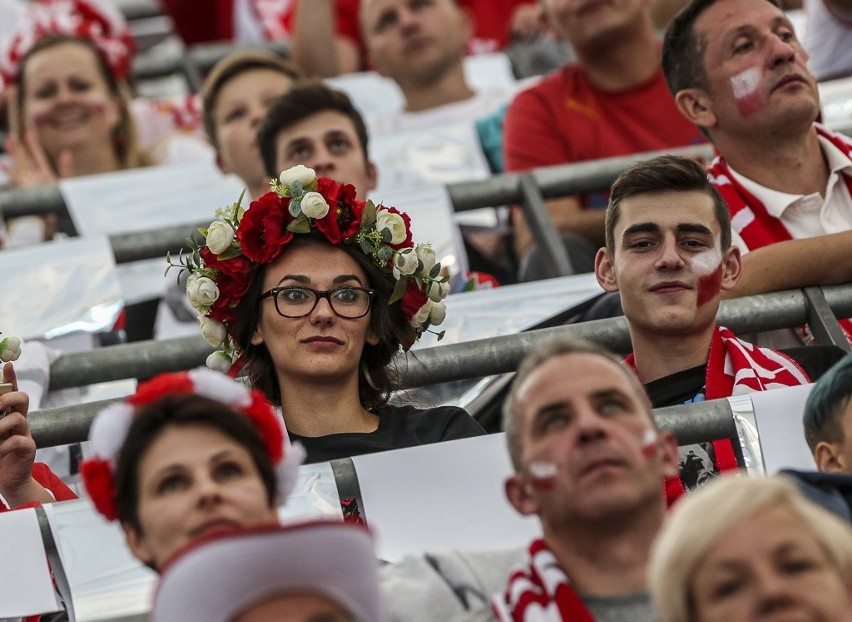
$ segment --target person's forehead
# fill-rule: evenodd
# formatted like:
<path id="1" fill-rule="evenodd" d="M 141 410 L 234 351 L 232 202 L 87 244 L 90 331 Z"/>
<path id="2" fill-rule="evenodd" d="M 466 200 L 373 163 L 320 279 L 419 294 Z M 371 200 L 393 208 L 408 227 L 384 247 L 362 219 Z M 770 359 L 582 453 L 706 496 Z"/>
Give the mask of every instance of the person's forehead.
<path id="1" fill-rule="evenodd" d="M 676 228 L 681 225 L 690 224 L 706 226 L 717 235 L 721 228 L 715 213 L 715 206 L 712 198 L 704 191 L 667 191 L 666 192 L 635 195 L 624 199 L 621 203 L 619 216 L 615 228 L 615 236 L 619 235 L 632 225 L 639 223 L 654 223 L 662 230 Z"/>
<path id="2" fill-rule="evenodd" d="M 327 109 L 318 112 L 300 120 L 289 126 L 282 128 L 278 134 L 278 142 L 302 139 L 309 139 L 320 140 L 327 135 L 338 134 L 356 135 L 354 123 L 350 117 L 336 110 Z"/>
<path id="3" fill-rule="evenodd" d="M 282 95 L 294 81 L 284 73 L 265 67 L 253 67 L 231 76 L 220 84 L 218 99 L 216 105 L 249 99 L 254 96 L 261 95 Z"/>
<path id="4" fill-rule="evenodd" d="M 559 355 L 548 360 L 528 375 L 518 392 L 518 401 L 529 405 L 528 411 L 535 411 L 538 406 L 556 401 L 570 402 L 576 400 L 583 400 L 600 391 L 614 389 L 629 395 L 635 395 L 636 390 L 627 376 L 627 371 L 616 362 L 598 354 L 581 352 Z"/>
<path id="5" fill-rule="evenodd" d="M 768 0 L 718 0 L 712 4 L 696 19 L 694 29 L 699 38 L 703 38 L 708 47 L 714 44 L 721 45 L 725 37 L 731 35 L 734 31 L 746 27 L 755 27 L 779 19 L 787 19 L 783 11 Z"/>
<path id="6" fill-rule="evenodd" d="M 45 48 L 36 52 L 29 57 L 24 67 L 24 71 L 31 80 L 50 75 L 85 74 L 102 75 L 96 52 L 83 42 L 75 41 L 64 41 Z M 61 58 L 61 62 L 56 61 Z"/>

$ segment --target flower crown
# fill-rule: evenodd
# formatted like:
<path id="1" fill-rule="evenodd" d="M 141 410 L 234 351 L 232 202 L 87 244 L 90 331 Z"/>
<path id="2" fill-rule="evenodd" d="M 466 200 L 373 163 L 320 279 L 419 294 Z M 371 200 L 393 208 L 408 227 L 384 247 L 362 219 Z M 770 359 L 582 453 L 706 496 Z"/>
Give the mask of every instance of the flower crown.
<path id="1" fill-rule="evenodd" d="M 0 55 L 0 77 L 3 83 L 10 85 L 18 81 L 21 60 L 35 43 L 43 37 L 54 34 L 63 34 L 90 40 L 104 58 L 116 77 L 120 79 L 126 78 L 129 72 L 131 59 L 135 51 L 135 43 L 125 19 L 114 7 L 89 0 L 39 0 L 29 4 L 19 22 Z"/>
<path id="2" fill-rule="evenodd" d="M 270 182 L 271 191 L 252 203 L 247 211 L 240 206 L 242 196 L 234 205 L 216 211 L 217 220 L 199 231 L 205 240 L 201 247 L 190 237 L 191 253 L 174 264 L 167 255 L 168 266 L 190 272 L 185 292 L 190 303 L 199 313 L 202 335 L 208 343 L 219 350 L 208 358 L 208 365 L 223 372 L 239 366 L 240 352 L 229 332 L 238 306 L 246 294 L 257 266 L 273 262 L 297 234 L 318 234 L 334 245 L 347 245 L 358 249 L 379 268 L 393 288 L 388 304 L 400 304 L 409 330 L 402 348 L 407 349 L 428 329 L 443 322 L 446 310 L 443 300 L 449 293 L 448 277 L 441 274 L 441 266 L 430 244 L 413 244 L 409 217 L 395 208 L 356 200 L 354 186 L 317 176 L 313 169 L 297 164 Z"/>
<path id="3" fill-rule="evenodd" d="M 117 460 L 138 407 L 151 403 L 167 395 L 197 395 L 217 401 L 247 416 L 257 429 L 263 441 L 270 459 L 275 467 L 278 484 L 278 503 L 282 503 L 295 485 L 298 475 L 298 466 L 304 458 L 304 451 L 300 444 L 285 447 L 285 433 L 282 419 L 258 390 L 250 390 L 240 383 L 220 373 L 202 367 L 188 372 L 164 373 L 140 384 L 136 393 L 120 403 L 110 405 L 99 413 L 92 424 L 89 437 L 93 457 L 82 462 L 80 471 L 84 485 L 96 509 L 108 520 L 116 520 L 119 516 L 114 477 Z"/>
<path id="4" fill-rule="evenodd" d="M 21 341 L 18 337 L 12 336 L 0 338 L 0 362 L 9 362 L 17 360 L 21 353 Z"/>

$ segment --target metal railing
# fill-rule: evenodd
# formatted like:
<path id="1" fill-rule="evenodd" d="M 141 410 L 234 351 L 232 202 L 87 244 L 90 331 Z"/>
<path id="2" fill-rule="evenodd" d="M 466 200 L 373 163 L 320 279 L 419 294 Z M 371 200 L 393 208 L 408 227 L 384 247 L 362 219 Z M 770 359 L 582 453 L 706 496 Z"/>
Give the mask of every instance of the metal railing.
<path id="1" fill-rule="evenodd" d="M 519 204 L 531 229 L 535 243 L 540 247 L 547 264 L 555 267 L 553 277 L 571 273 L 570 261 L 545 204 L 548 199 L 606 191 L 619 174 L 637 162 L 664 154 L 672 154 L 709 159 L 714 155 L 710 144 L 662 151 L 648 152 L 584 162 L 540 168 L 526 173 L 509 173 L 492 176 L 485 180 L 453 183 L 446 186 L 455 211 L 463 211 L 509 204 Z M 164 228 L 137 233 L 113 235 L 110 239 L 118 263 L 154 258 L 164 255 L 166 251 L 176 253 L 185 246 L 185 239 L 197 226 L 206 226 L 209 222 Z M 19 189 L 0 192 L 0 214 L 7 218 L 52 213 L 67 214 L 67 208 L 59 190 L 55 185 L 29 189 Z M 839 131 L 852 136 L 852 125 L 834 128 Z"/>
<path id="2" fill-rule="evenodd" d="M 630 346 L 626 320 L 620 317 L 423 349 L 397 356 L 393 363 L 398 370 L 402 389 L 456 380 L 482 377 L 514 371 L 520 362 L 536 345 L 556 335 L 568 334 L 592 340 L 616 351 L 628 351 Z M 50 390 L 129 378 L 145 378 L 160 372 L 187 369 L 203 364 L 211 349 L 200 337 L 185 337 L 161 342 L 142 342 L 101 348 L 89 352 L 63 355 L 51 365 Z M 723 301 L 717 321 L 739 334 L 799 326 L 815 314 L 826 312 L 841 317 L 852 316 L 852 283 L 821 288 L 825 309 L 815 311 L 804 290 L 792 290 Z M 28 420 L 39 447 L 85 440 L 92 418 L 104 405 L 104 401 L 30 413 Z M 705 431 L 690 431 L 691 423 L 677 423 L 678 438 L 690 438 Z M 728 425 L 714 419 L 712 423 L 702 420 L 699 426 Z"/>
<path id="3" fill-rule="evenodd" d="M 707 157 L 712 154 L 710 147 L 705 145 L 660 152 L 653 152 L 537 169 L 528 173 L 512 173 L 495 175 L 485 180 L 448 184 L 447 189 L 455 211 L 464 211 L 513 203 L 520 205 L 531 227 L 534 239 L 559 268 L 559 274 L 570 274 L 570 264 L 564 247 L 545 205 L 546 199 L 606 190 L 620 173 L 637 162 L 664 153 L 672 153 L 693 157 Z M 198 226 L 207 226 L 208 222 L 157 229 L 138 233 L 112 235 L 110 239 L 118 263 L 154 258 L 165 255 L 166 251 L 177 252 L 184 247 L 186 236 Z M 0 192 L 0 214 L 7 218 L 54 213 L 67 214 L 67 207 L 56 185 L 27 189 L 16 189 Z"/>

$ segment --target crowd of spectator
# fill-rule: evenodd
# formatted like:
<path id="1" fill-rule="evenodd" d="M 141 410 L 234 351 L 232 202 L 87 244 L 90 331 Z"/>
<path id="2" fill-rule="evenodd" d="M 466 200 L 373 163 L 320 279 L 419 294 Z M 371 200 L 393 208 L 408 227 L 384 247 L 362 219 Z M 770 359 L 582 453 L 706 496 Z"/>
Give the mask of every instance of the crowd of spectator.
<path id="1" fill-rule="evenodd" d="M 182 46 L 223 40 L 236 46 L 206 74 L 200 92 L 160 101 L 141 96 L 133 72 L 136 43 L 129 23 L 107 0 L 5 0 L 0 38 L 0 107 L 5 112 L 0 182 L 5 191 L 46 188 L 69 179 L 196 163 L 245 187 L 244 194 L 210 208 L 210 221 L 185 254 L 167 259 L 179 278 L 152 304 L 172 328 L 141 331 L 152 340 L 177 330 L 202 336 L 214 350 L 204 368 L 141 379 L 134 393 L 98 414 L 83 450 L 68 448 L 69 473 L 56 473 L 41 460 L 27 420 L 49 388 L 49 363 L 11 362 L 36 342 L 0 339 L 0 512 L 87 497 L 105 520 L 118 521 L 133 556 L 160 576 L 150 612 L 154 620 L 483 620 L 623 620 L 677 622 L 743 619 L 790 611 L 832 622 L 852 620 L 852 319 L 838 319 L 843 344 L 819 344 L 809 327 L 746 337 L 716 323 L 722 299 L 852 281 L 852 138 L 821 123 L 819 81 L 852 76 L 852 7 L 843 0 L 804 0 L 795 8 L 776 0 L 273 0 L 161 1 Z M 444 322 L 448 294 L 552 277 L 551 257 L 517 206 L 495 206 L 486 228 L 463 219 L 437 223 L 461 241 L 464 263 L 411 233 L 435 215 L 407 197 L 458 179 L 457 161 L 471 178 L 711 144 L 712 162 L 656 153 L 629 167 L 604 192 L 547 199 L 545 210 L 576 274 L 593 274 L 609 302 L 590 316 L 624 315 L 631 343 L 626 359 L 586 341 L 558 336 L 533 350 L 519 366 L 500 408 L 511 472 L 503 488 L 510 507 L 538 524 L 541 535 L 521 551 L 437 551 L 378 566 L 372 534 L 354 506 L 343 511 L 345 521 L 280 522 L 279 514 L 302 462 L 313 463 L 484 435 L 483 426 L 459 406 L 414 404 L 401 393 L 394 359 Z M 678 405 L 686 418 L 698 402 L 812 384 L 801 432 L 817 468 L 756 478 L 738 436 L 685 444 L 656 422 L 652 408 Z M 1 218 L 0 252 L 62 243 L 61 214 Z M 511 58 L 517 74 L 546 48 L 550 73 L 482 79 L 482 57 Z M 383 174 L 399 185 L 392 204 L 382 202 Z M 800 37 L 785 9 L 801 8 L 807 30 Z M 287 41 L 287 56 L 251 44 Z M 410 161 L 400 155 L 408 144 L 427 145 Z M 138 320 L 129 305 L 113 331 Z M 36 391 L 24 390 L 24 378 L 42 378 Z M 421 167 L 417 158 L 430 149 L 434 161 Z"/>

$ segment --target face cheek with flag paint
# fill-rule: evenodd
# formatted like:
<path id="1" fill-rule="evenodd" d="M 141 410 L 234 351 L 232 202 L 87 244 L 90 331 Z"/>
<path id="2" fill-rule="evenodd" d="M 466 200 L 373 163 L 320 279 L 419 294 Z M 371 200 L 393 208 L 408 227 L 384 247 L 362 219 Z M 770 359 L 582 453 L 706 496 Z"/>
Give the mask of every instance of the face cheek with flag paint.
<path id="1" fill-rule="evenodd" d="M 751 115 L 760 108 L 764 100 L 760 88 L 762 72 L 760 67 L 752 67 L 741 72 L 730 78 L 733 96 L 737 107 L 740 113 L 743 117 L 747 117 Z"/>
<path id="2" fill-rule="evenodd" d="M 717 240 L 715 247 L 711 250 L 696 254 L 691 260 L 693 269 L 698 278 L 696 287 L 697 291 L 697 305 L 702 306 L 716 298 L 721 291 L 723 272 L 722 254 Z"/>

